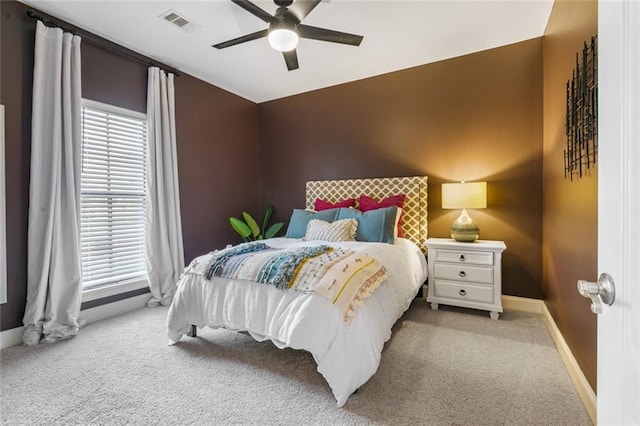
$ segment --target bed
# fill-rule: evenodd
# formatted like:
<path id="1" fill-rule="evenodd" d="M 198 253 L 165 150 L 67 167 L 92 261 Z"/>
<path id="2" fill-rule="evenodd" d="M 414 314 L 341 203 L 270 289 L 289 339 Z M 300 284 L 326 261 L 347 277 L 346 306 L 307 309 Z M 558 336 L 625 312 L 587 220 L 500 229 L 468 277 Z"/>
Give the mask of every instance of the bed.
<path id="1" fill-rule="evenodd" d="M 264 239 L 264 243 L 275 250 L 291 250 L 297 247 L 315 248 L 329 246 L 334 250 L 352 251 L 370 256 L 382 264 L 387 274 L 386 279 L 373 293 L 359 302 L 356 310 L 348 319 L 330 300 L 312 293 L 280 289 L 270 285 L 238 279 L 213 277 L 209 280 L 201 273 L 189 273 L 189 266 L 181 278 L 167 318 L 167 332 L 171 343 L 178 343 L 185 334 L 190 334 L 192 326 L 218 328 L 247 333 L 259 341 L 271 340 L 278 348 L 287 347 L 309 351 L 312 355 L 319 371 L 328 383 L 339 406 L 344 405 L 350 395 L 366 382 L 378 369 L 384 344 L 391 336 L 391 328 L 409 306 L 426 277 L 427 271 L 424 242 L 427 235 L 427 177 L 413 177 L 318 181 L 308 182 L 306 186 L 306 207 L 311 208 L 317 197 L 332 202 L 351 197 L 356 198 L 364 193 L 379 199 L 398 193 L 406 194 L 403 217 L 404 238 L 398 238 L 395 244 L 353 241 L 331 242 L 284 238 Z M 194 260 L 190 266 L 195 271 L 208 255 L 203 255 Z"/>

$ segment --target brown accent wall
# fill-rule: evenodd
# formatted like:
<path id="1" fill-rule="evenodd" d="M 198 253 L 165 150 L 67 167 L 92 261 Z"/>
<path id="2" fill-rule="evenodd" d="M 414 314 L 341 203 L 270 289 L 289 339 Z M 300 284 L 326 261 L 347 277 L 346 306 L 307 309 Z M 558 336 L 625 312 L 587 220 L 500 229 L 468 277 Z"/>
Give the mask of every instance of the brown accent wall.
<path id="1" fill-rule="evenodd" d="M 231 215 L 238 216 L 244 209 L 257 217 L 258 181 L 257 170 L 258 159 L 257 136 L 258 109 L 256 104 L 190 76 L 184 75 L 176 79 L 176 112 L 181 208 L 185 257 L 186 263 L 197 256 L 230 243 L 235 244 L 240 243 L 240 238 L 230 227 L 228 219 Z"/>
<path id="2" fill-rule="evenodd" d="M 463 180 L 488 182 L 488 209 L 470 212 L 479 224 L 482 239 L 504 240 L 508 248 L 503 257 L 503 294 L 542 298 L 541 244 L 542 240 L 542 40 L 538 38 L 520 43 L 264 103 L 259 105 L 260 195 L 262 204 L 274 203 L 280 219 L 287 220 L 292 208 L 304 207 L 304 185 L 307 180 L 424 175 L 429 175 L 429 236 L 448 237 L 448 228 L 459 212 L 441 209 L 440 186 L 442 182 Z"/>
<path id="3" fill-rule="evenodd" d="M 178 158 L 185 257 L 187 262 L 196 255 L 231 242 L 237 242 L 227 222 L 228 215 L 242 210 L 255 208 L 257 197 L 257 105 L 187 75 L 176 78 L 176 90 Z M 35 21 L 25 16 L 26 6 L 14 1 L 2 1 L 1 18 L 1 84 L 0 103 L 5 104 L 6 138 L 6 174 L 8 302 L 0 306 L 0 331 L 21 326 L 26 298 L 27 264 L 27 227 L 29 190 L 32 82 Z M 83 97 L 146 113 L 147 66 L 82 41 Z"/>
<path id="4" fill-rule="evenodd" d="M 597 332 L 597 320 L 590 310 L 588 302 L 576 292 L 577 279 L 597 279 L 597 169 L 589 176 L 574 182 L 564 179 L 563 166 L 563 152 L 566 142 L 564 125 L 566 100 L 565 87 L 575 67 L 575 54 L 582 51 L 583 43 L 597 34 L 597 2 L 556 0 L 543 40 L 544 88 L 544 164 L 543 259 L 544 292 L 547 305 L 573 354 L 592 387 L 596 390 Z"/>
<path id="5" fill-rule="evenodd" d="M 26 297 L 28 201 L 30 164 L 31 112 L 33 61 L 33 54 L 35 35 L 35 23 L 23 15 L 25 6 L 13 1 L 2 2 L 0 33 L 1 47 L 0 53 L 2 65 L 0 72 L 2 90 L 0 102 L 5 105 L 5 156 L 7 266 L 7 303 L 0 305 L 0 331 L 22 326 Z"/>
<path id="6" fill-rule="evenodd" d="M 116 53 L 112 52 L 83 40 L 81 44 L 82 92 L 84 98 L 140 112 L 146 113 L 147 71 L 147 66 L 140 62 L 132 60 Z"/>

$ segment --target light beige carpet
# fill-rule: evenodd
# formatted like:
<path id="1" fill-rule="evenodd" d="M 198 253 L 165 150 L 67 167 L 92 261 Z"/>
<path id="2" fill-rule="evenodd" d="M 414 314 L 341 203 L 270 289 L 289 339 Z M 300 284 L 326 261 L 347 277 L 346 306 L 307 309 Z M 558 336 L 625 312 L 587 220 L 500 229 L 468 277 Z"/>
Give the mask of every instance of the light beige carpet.
<path id="1" fill-rule="evenodd" d="M 499 425 L 589 425 L 589 418 L 540 317 L 533 314 L 507 312 L 496 322 L 483 312 L 442 306 L 440 311 L 432 311 L 423 300 L 415 300 L 410 309 L 396 325 L 392 339 L 386 344 L 378 372 L 341 408 L 337 408 L 329 387 L 318 372 L 310 353 L 288 349 L 280 350 L 268 342 L 258 343 L 246 335 L 205 328 L 196 339 L 184 337 L 179 345 L 169 346 L 165 331 L 166 308 L 147 308 L 85 327 L 77 337 L 68 341 L 34 347 L 15 347 L 2 350 L 0 366 L 2 423 L 10 425 L 87 425 L 272 424 Z"/>

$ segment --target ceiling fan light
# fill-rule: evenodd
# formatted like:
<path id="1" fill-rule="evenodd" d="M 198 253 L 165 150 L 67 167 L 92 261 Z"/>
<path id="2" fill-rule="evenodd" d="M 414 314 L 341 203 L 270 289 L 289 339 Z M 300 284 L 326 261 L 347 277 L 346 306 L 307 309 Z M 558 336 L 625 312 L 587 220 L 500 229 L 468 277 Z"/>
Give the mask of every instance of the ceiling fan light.
<path id="1" fill-rule="evenodd" d="M 284 52 L 289 51 L 295 49 L 298 43 L 299 39 L 298 34 L 294 31 L 290 29 L 278 28 L 279 29 L 274 29 L 269 32 L 268 39 L 270 46 L 274 49 L 278 51 Z"/>

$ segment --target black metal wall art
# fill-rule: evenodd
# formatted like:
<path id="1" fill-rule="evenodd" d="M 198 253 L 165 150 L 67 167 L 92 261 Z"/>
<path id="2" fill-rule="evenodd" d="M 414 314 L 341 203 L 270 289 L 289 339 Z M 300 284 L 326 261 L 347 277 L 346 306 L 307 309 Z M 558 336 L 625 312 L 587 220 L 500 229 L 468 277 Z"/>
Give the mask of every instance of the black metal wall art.
<path id="1" fill-rule="evenodd" d="M 598 146 L 597 137 L 597 103 L 598 99 L 597 88 L 597 36 L 593 36 L 589 45 L 585 42 L 581 56 L 576 52 L 576 62 L 571 81 L 567 81 L 566 90 L 566 118 L 565 123 L 566 137 L 566 147 L 564 151 L 564 177 L 572 181 L 587 175 L 596 166 Z"/>

